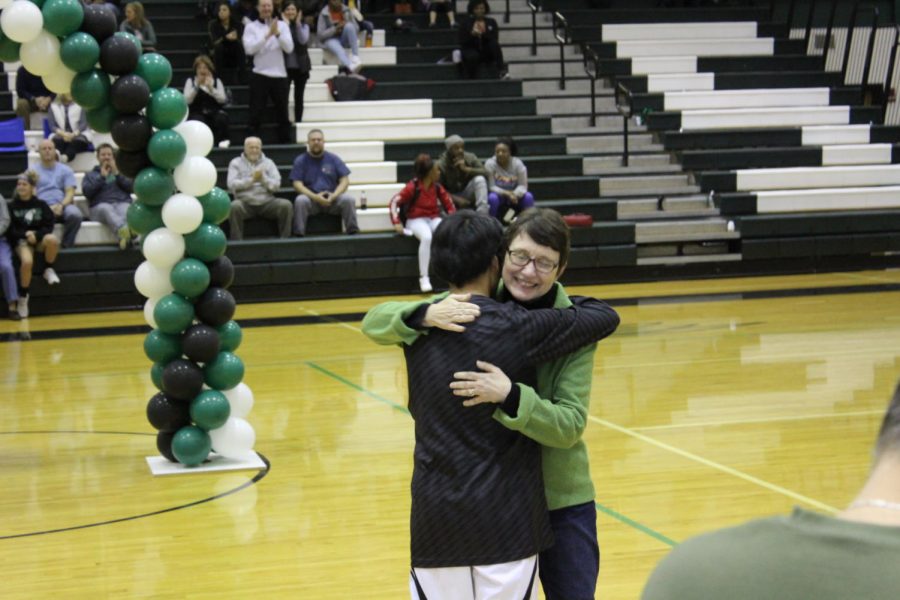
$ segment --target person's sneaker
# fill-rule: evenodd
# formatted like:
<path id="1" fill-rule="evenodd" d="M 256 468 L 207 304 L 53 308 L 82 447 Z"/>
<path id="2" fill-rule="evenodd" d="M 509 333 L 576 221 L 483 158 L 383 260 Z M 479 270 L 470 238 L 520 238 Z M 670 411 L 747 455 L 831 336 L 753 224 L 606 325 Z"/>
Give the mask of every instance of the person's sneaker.
<path id="1" fill-rule="evenodd" d="M 224 149 L 229 148 L 231 144 L 230 140 L 226 139 L 227 140 L 223 140 L 218 143 L 218 147 Z"/>
<path id="2" fill-rule="evenodd" d="M 43 273 L 43 277 L 49 285 L 54 285 L 60 283 L 60 279 L 52 267 L 47 267 Z"/>
<path id="3" fill-rule="evenodd" d="M 420 277 L 419 282 L 421 292 L 425 293 L 429 293 L 433 291 L 433 288 L 431 283 L 429 277 Z"/>
<path id="4" fill-rule="evenodd" d="M 350 56 L 351 69 L 354 73 L 358 73 L 361 69 L 363 65 L 361 59 L 357 56 Z"/>
<path id="5" fill-rule="evenodd" d="M 29 315 L 29 307 L 28 309 L 29 296 L 25 295 L 17 299 L 17 309 L 16 311 L 20 318 L 27 318 Z"/>
<path id="6" fill-rule="evenodd" d="M 131 232 L 128 226 L 124 225 L 117 230 L 118 241 L 118 245 L 120 250 L 124 250 L 128 248 L 130 244 L 131 240 Z"/>
<path id="7" fill-rule="evenodd" d="M 11 308 L 9 309 L 8 310 L 8 317 L 10 320 L 17 321 L 21 320 L 22 318 L 17 309 L 18 308 Z"/>

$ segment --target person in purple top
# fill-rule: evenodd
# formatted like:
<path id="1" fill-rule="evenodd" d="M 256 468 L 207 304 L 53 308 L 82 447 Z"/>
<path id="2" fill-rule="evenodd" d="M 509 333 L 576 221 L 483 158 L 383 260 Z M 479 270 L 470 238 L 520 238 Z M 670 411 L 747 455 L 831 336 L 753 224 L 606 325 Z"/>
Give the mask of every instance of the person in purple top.
<path id="1" fill-rule="evenodd" d="M 294 222 L 293 235 L 301 237 L 305 235 L 309 215 L 322 214 L 341 215 L 346 234 L 355 234 L 359 232 L 356 215 L 355 197 L 345 193 L 349 186 L 349 178 L 350 170 L 338 156 L 324 150 L 325 142 L 323 131 L 314 128 L 307 135 L 307 151 L 295 158 L 290 175 L 294 188 L 298 194 L 294 202 Z"/>

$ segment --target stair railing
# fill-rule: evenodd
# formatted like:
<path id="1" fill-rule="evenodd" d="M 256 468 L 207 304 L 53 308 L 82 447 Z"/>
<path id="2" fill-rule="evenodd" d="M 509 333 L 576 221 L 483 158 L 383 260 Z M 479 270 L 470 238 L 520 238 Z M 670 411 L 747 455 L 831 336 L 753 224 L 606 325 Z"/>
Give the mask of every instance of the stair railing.
<path id="1" fill-rule="evenodd" d="M 633 112 L 633 96 L 631 91 L 622 83 L 618 82 L 615 89 L 615 100 L 616 108 L 623 118 L 623 151 L 622 166 L 629 167 L 628 124 Z"/>
<path id="2" fill-rule="evenodd" d="M 828 53 L 832 46 L 833 33 L 837 7 L 837 0 L 832 0 L 830 13 L 823 45 L 822 64 L 823 71 L 826 68 L 827 64 Z"/>
<path id="3" fill-rule="evenodd" d="M 581 48 L 584 69 L 591 83 L 591 108 L 590 127 L 596 126 L 596 82 L 600 77 L 600 67 L 598 55 L 588 44 L 583 42 Z"/>
<path id="4" fill-rule="evenodd" d="M 504 23 L 508 24 L 510 21 L 511 10 L 510 9 L 510 0 L 505 0 L 505 4 Z"/>
<path id="5" fill-rule="evenodd" d="M 527 0 L 526 3 L 531 12 L 531 30 L 532 34 L 531 55 L 534 56 L 537 54 L 537 29 L 536 20 L 537 13 L 542 10 L 540 0 Z"/>
<path id="6" fill-rule="evenodd" d="M 554 37 L 557 41 L 559 46 L 560 66 L 560 74 L 559 89 L 564 90 L 566 86 L 565 59 L 565 47 L 570 41 L 570 35 L 567 21 L 563 15 L 559 12 L 554 12 L 552 16 L 553 20 L 552 24 Z"/>

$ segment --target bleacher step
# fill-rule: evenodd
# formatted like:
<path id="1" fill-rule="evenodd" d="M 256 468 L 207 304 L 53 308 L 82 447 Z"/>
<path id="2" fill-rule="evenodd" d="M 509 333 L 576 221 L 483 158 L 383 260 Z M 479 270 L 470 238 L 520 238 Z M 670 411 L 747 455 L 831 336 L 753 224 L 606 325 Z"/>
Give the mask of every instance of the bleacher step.
<path id="1" fill-rule="evenodd" d="M 622 152 L 624 148 L 621 130 L 608 135 L 573 135 L 567 138 L 566 142 L 567 152 L 571 154 L 591 154 L 603 152 Z M 652 135 L 648 133 L 635 133 L 630 131 L 628 138 L 630 151 L 662 151 L 662 146 L 654 141 Z"/>
<path id="2" fill-rule="evenodd" d="M 595 175 L 601 177 L 624 177 L 640 175 L 643 177 L 670 174 L 681 174 L 682 172 L 680 165 L 674 164 L 635 164 L 634 157 L 629 157 L 629 166 L 617 165 L 601 165 L 588 163 L 589 159 L 585 159 L 583 170 L 584 175 Z"/>
<path id="3" fill-rule="evenodd" d="M 540 98 L 537 101 L 537 110 L 538 114 L 554 115 L 577 114 L 583 114 L 590 111 L 591 100 L 589 95 L 579 95 L 566 97 Z M 611 113 L 616 110 L 616 106 L 610 90 L 602 95 L 597 95 L 595 103 L 595 111 L 605 113 Z"/>
<path id="4" fill-rule="evenodd" d="M 619 219 L 666 219 L 686 217 L 710 217 L 719 215 L 718 209 L 710 205 L 706 195 L 690 195 L 686 196 L 664 197 L 660 211 L 659 197 L 630 199 L 619 201 L 617 207 Z"/>
<path id="5" fill-rule="evenodd" d="M 522 83 L 523 89 L 523 95 L 539 97 L 552 96 L 562 96 L 574 94 L 590 94 L 591 90 L 590 80 L 582 76 L 583 71 L 577 71 L 572 73 L 568 73 L 565 88 L 560 88 L 559 73 L 555 73 L 555 78 L 525 81 Z M 595 85 L 595 90 L 598 94 L 603 90 L 612 90 L 598 81 Z M 579 78 L 571 78 L 571 75 L 577 75 Z"/>
<path id="6" fill-rule="evenodd" d="M 601 195 L 608 196 L 622 193 L 635 192 L 649 188 L 656 189 L 683 189 L 689 185 L 688 176 L 683 173 L 676 174 L 650 175 L 609 177 L 602 180 L 600 186 Z"/>
<path id="7" fill-rule="evenodd" d="M 643 153 L 641 154 L 634 154 L 629 156 L 629 167 L 623 167 L 622 163 L 623 157 L 619 155 L 585 156 L 583 166 L 585 174 L 596 174 L 594 170 L 612 169 L 621 168 L 640 168 L 655 167 L 659 169 L 663 169 L 667 167 L 674 167 L 675 170 L 680 171 L 680 165 L 672 163 L 668 154 L 660 153 Z"/>
<path id="8" fill-rule="evenodd" d="M 678 256 L 639 257 L 637 260 L 637 266 L 659 265 L 661 266 L 666 265 L 670 266 L 679 265 L 703 263 L 728 262 L 740 262 L 743 256 L 739 253 L 729 253 L 725 254 L 715 254 Z"/>
<path id="9" fill-rule="evenodd" d="M 621 115 L 605 113 L 596 116 L 595 125 L 591 125 L 589 116 L 572 116 L 554 117 L 552 130 L 554 134 L 566 134 L 571 133 L 578 134 L 612 132 L 621 132 L 623 127 L 623 121 Z M 643 126 L 629 125 L 629 132 L 639 133 L 647 130 Z"/>
<path id="10" fill-rule="evenodd" d="M 707 219 L 669 220 L 636 223 L 635 237 L 637 244 L 652 244 L 656 243 L 718 240 L 739 239 L 741 233 L 729 229 L 729 222 L 721 218 L 716 217 Z"/>

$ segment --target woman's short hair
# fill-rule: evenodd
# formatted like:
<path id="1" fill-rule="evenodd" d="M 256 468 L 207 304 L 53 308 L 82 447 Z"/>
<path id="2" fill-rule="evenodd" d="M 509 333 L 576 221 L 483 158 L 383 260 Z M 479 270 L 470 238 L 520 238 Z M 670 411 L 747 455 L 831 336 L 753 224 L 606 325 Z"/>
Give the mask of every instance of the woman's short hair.
<path id="1" fill-rule="evenodd" d="M 531 208 L 521 213 L 506 231 L 504 242 L 504 253 L 520 233 L 526 233 L 535 243 L 551 248 L 559 253 L 559 270 L 566 266 L 570 252 L 571 236 L 569 227 L 557 211 L 547 208 Z"/>
<path id="2" fill-rule="evenodd" d="M 204 54 L 200 54 L 194 59 L 193 64 L 193 71 L 196 75 L 198 65 L 203 64 L 214 74 L 216 70 L 214 64 L 212 60 L 209 56 Z"/>
<path id="3" fill-rule="evenodd" d="M 434 161 L 430 155 L 426 153 L 420 153 L 416 158 L 414 162 L 413 169 L 414 175 L 420 180 L 427 176 L 431 171 L 434 165 Z"/>
<path id="4" fill-rule="evenodd" d="M 475 6 L 480 4 L 484 5 L 485 9 L 485 14 L 490 13 L 490 8 L 487 0 L 469 0 L 467 7 L 467 14 L 472 14 Z"/>

